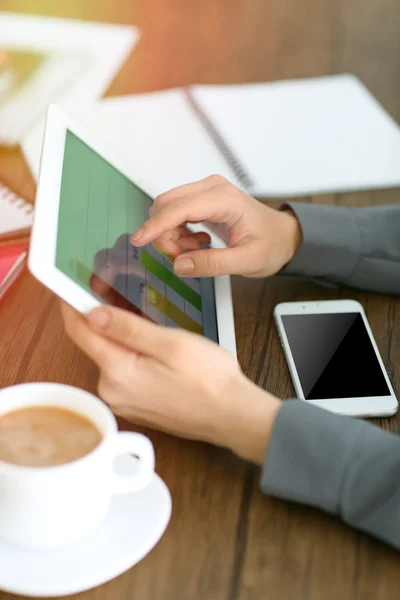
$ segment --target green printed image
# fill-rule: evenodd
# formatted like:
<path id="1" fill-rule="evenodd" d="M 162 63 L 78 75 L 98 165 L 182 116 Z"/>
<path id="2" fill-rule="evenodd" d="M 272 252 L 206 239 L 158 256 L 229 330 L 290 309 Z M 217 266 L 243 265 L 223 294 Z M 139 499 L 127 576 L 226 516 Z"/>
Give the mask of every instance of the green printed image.
<path id="1" fill-rule="evenodd" d="M 13 49 L 1 48 L 0 53 L 0 107 L 14 97 L 13 96 L 17 94 L 30 82 L 32 78 L 42 66 L 48 58 L 48 54 L 31 51 L 25 51 Z M 3 88 L 2 81 L 5 83 Z"/>

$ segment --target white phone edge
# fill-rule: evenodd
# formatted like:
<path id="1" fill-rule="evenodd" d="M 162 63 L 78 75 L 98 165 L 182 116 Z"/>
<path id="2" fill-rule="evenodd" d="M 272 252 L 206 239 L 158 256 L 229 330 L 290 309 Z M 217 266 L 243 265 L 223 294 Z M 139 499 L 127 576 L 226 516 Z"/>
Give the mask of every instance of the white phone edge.
<path id="1" fill-rule="evenodd" d="M 331 301 L 313 301 L 280 303 L 275 307 L 273 316 L 295 390 L 298 399 L 307 403 L 335 413 L 355 417 L 382 417 L 393 416 L 397 412 L 399 405 L 367 318 L 363 306 L 356 300 L 333 300 Z M 360 313 L 363 319 L 378 361 L 390 392 L 389 396 L 311 400 L 306 400 L 302 388 L 281 317 L 290 314 L 314 314 L 327 313 L 335 313 L 356 312 Z"/>

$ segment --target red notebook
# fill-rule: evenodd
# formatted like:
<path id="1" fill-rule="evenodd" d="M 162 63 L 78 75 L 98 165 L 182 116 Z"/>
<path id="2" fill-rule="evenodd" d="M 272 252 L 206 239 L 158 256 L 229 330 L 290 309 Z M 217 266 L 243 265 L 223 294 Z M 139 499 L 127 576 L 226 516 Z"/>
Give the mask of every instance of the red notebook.
<path id="1" fill-rule="evenodd" d="M 10 245 L 11 246 L 0 247 L 0 299 L 2 298 L 25 268 L 28 247 L 27 243 L 14 246 Z"/>

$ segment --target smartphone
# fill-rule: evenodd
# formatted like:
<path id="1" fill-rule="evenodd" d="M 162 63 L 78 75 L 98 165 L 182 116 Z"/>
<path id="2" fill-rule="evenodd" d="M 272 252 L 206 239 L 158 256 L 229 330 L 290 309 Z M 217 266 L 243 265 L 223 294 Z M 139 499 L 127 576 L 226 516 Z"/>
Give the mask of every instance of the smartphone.
<path id="1" fill-rule="evenodd" d="M 283 349 L 286 357 L 296 393 L 298 398 L 336 413 L 358 417 L 391 416 L 398 411 L 398 403 L 361 303 L 351 300 L 336 300 L 334 301 L 281 303 L 275 307 L 274 317 Z"/>

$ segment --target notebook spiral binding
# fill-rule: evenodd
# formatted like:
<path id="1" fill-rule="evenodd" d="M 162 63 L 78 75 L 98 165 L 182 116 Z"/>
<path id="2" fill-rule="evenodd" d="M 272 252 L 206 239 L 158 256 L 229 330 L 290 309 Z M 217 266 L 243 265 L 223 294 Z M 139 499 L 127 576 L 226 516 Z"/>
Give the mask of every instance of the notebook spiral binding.
<path id="1" fill-rule="evenodd" d="M 14 204 L 20 209 L 24 210 L 25 214 L 31 214 L 33 211 L 33 206 L 25 201 L 7 187 L 0 183 L 0 201 L 3 200 L 12 204 Z"/>
<path id="2" fill-rule="evenodd" d="M 202 110 L 196 101 L 188 88 L 187 87 L 184 91 L 189 104 L 209 134 L 234 173 L 241 185 L 246 191 L 251 192 L 254 187 L 254 183 L 252 179 L 241 163 L 231 150 L 225 140 L 216 129 L 206 114 Z"/>

